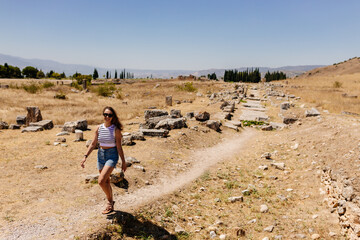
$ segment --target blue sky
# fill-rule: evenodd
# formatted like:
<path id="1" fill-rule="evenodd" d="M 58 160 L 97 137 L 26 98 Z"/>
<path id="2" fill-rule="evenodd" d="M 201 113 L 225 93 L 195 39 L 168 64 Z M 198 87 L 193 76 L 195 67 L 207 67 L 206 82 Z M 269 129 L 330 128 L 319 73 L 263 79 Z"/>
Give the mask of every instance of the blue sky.
<path id="1" fill-rule="evenodd" d="M 249 0 L 106 0 L 102 1 L 88 0 L 0 0 L 0 20 L 1 24 L 0 45 L 0 53 L 27 58 L 49 59 L 65 63 L 83 64 L 109 68 L 166 69 L 196 70 L 214 68 L 229 68 L 253 66 L 274 67 L 293 65 L 331 64 L 360 55 L 360 0 Z"/>

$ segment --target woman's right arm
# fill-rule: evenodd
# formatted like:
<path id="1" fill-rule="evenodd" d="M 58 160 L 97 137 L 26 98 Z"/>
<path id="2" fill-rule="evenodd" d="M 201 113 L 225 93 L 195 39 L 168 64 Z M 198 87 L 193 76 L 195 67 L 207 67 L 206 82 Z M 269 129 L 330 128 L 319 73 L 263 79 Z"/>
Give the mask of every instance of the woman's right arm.
<path id="1" fill-rule="evenodd" d="M 93 150 L 94 149 L 96 148 L 98 141 L 98 132 L 99 128 L 98 126 L 95 132 L 94 138 L 92 142 L 88 148 L 87 152 L 84 156 L 83 160 L 81 162 L 81 167 L 83 168 L 85 167 L 85 163 L 87 159 L 87 158 Z"/>

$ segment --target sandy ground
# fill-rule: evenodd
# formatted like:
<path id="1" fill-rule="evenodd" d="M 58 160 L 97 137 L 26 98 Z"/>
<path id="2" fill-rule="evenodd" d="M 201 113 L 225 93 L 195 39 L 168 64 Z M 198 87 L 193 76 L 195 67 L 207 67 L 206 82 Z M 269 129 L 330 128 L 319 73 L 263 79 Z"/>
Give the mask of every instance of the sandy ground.
<path id="1" fill-rule="evenodd" d="M 357 179 L 357 175 L 354 169 L 359 152 L 358 141 L 360 123 L 358 118 L 322 112 L 321 117 L 311 118 L 303 118 L 304 111 L 313 105 L 299 101 L 294 101 L 294 107 L 289 110 L 302 117 L 299 122 L 281 131 L 262 132 L 251 128 L 240 132 L 224 129 L 223 133 L 195 131 L 190 128 L 171 131 L 170 137 L 166 139 L 150 138 L 146 141 L 124 149 L 126 155 L 136 157 L 146 169 L 145 174 L 131 167 L 125 176 L 129 182 L 129 189 L 114 188 L 117 211 L 143 218 L 154 226 L 180 239 L 208 239 L 210 230 L 219 221 L 215 231 L 217 235 L 224 234 L 230 239 L 238 239 L 238 229 L 244 230 L 247 239 L 259 239 L 281 235 L 285 239 L 294 239 L 303 234 L 307 239 L 318 233 L 323 239 L 347 239 L 341 235 L 337 217 L 324 202 L 323 187 L 320 182 L 321 168 L 329 165 Z M 0 206 L 1 214 L 0 225 L 1 239 L 59 239 L 85 237 L 90 233 L 108 231 L 108 223 L 114 223 L 114 219 L 105 218 L 100 213 L 104 205 L 104 196 L 97 184 L 84 184 L 85 175 L 95 173 L 96 155 L 91 156 L 85 169 L 80 169 L 78 156 L 83 154 L 85 150 L 84 142 L 76 143 L 72 142 L 73 135 L 68 136 L 67 147 L 52 146 L 58 129 L 43 132 L 23 134 L 17 131 L 4 130 L 0 133 L 1 167 L 1 191 Z M 282 100 L 272 99 L 264 103 L 272 120 L 278 120 L 279 104 Z M 242 191 L 249 188 L 249 184 L 256 188 L 256 194 L 245 196 L 243 202 L 229 203 L 228 197 L 242 195 Z M 219 104 L 207 105 L 208 101 L 196 103 L 214 113 L 219 110 Z M 271 162 L 285 162 L 285 170 L 278 170 L 271 166 Z M 139 232 L 134 235 L 128 234 L 122 229 L 124 239 L 135 239 L 143 235 Z M 264 203 L 269 206 L 269 214 L 262 214 L 259 210 Z M 263 152 L 270 152 L 273 156 L 271 161 L 261 158 Z M 33 168 L 39 164 L 47 165 L 48 169 L 41 171 Z M 187 234 L 181 235 L 175 233 L 178 226 L 182 227 Z M 194 121 L 189 121 L 189 127 L 199 125 L 200 129 L 206 129 Z M 84 138 L 91 139 L 94 131 L 87 131 Z M 263 229 L 269 226 L 275 226 L 271 234 Z M 268 165 L 268 170 L 259 170 L 259 165 Z M 155 232 L 149 232 L 148 237 L 154 237 Z M 180 107 L 190 109 L 191 105 L 184 105 Z M 239 117 L 240 111 L 236 110 L 235 117 Z M 127 130 L 131 131 L 134 126 L 130 125 Z M 335 233 L 334 237 L 330 237 L 329 233 Z M 248 223 L 255 219 L 254 224 Z"/>

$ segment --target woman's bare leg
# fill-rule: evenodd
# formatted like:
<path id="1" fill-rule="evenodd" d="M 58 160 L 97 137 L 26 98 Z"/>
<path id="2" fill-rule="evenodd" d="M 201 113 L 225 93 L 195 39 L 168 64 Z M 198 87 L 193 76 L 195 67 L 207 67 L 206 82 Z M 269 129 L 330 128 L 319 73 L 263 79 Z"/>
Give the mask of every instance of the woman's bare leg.
<path id="1" fill-rule="evenodd" d="M 107 166 L 105 165 L 103 169 L 98 172 L 100 172 L 100 176 L 99 177 L 98 182 L 100 186 L 106 195 L 107 198 L 110 203 L 114 202 L 113 201 L 112 189 L 111 187 L 110 180 L 110 176 L 114 168 L 115 167 Z"/>

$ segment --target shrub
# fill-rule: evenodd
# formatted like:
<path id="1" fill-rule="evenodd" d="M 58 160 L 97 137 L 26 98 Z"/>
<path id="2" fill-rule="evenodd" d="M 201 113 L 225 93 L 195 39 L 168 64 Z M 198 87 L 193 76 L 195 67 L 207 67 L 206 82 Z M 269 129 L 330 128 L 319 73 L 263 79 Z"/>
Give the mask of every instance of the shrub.
<path id="1" fill-rule="evenodd" d="M 55 94 L 54 98 L 59 99 L 66 99 L 66 95 L 64 93 L 60 92 L 60 93 Z"/>
<path id="2" fill-rule="evenodd" d="M 116 89 L 115 85 L 111 83 L 106 83 L 103 85 L 98 86 L 95 90 L 96 93 L 100 96 L 108 97 L 111 96 Z"/>
<path id="3" fill-rule="evenodd" d="M 193 82 L 187 82 L 183 85 L 177 85 L 176 87 L 178 90 L 190 92 L 196 92 L 197 90 L 198 89 L 193 86 Z"/>
<path id="4" fill-rule="evenodd" d="M 72 82 L 70 86 L 75 88 L 79 90 L 82 90 L 83 89 L 81 85 L 76 81 L 72 81 Z"/>
<path id="5" fill-rule="evenodd" d="M 30 93 L 34 94 L 37 93 L 40 89 L 41 91 L 41 86 L 40 86 L 34 82 L 30 83 L 29 85 L 23 84 L 22 87 L 24 90 Z"/>
<path id="6" fill-rule="evenodd" d="M 342 87 L 342 83 L 338 81 L 336 81 L 333 83 L 333 87 L 336 88 L 341 88 Z"/>
<path id="7" fill-rule="evenodd" d="M 43 88 L 49 88 L 54 86 L 54 83 L 53 83 L 49 81 L 45 81 L 42 85 Z"/>
<path id="8" fill-rule="evenodd" d="M 243 126 L 260 125 L 262 125 L 266 124 L 262 121 L 258 121 L 246 120 L 241 122 L 243 123 Z"/>

